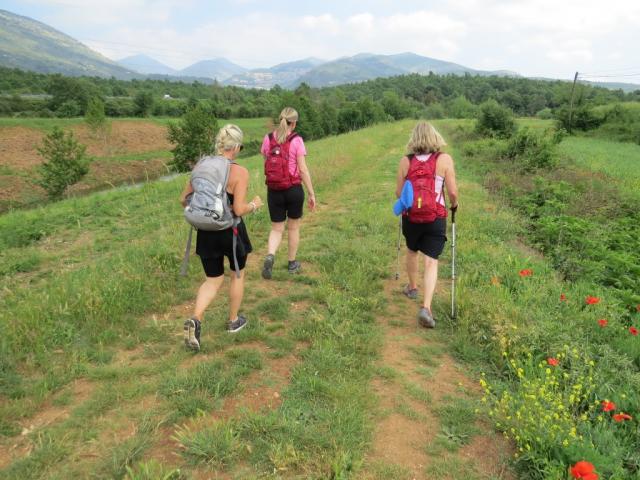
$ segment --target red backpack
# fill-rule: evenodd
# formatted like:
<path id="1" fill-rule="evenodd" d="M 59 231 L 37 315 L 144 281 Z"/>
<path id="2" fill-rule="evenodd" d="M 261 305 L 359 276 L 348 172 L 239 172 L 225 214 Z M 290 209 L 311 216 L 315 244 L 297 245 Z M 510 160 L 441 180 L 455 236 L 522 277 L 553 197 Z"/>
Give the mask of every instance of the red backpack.
<path id="1" fill-rule="evenodd" d="M 438 202 L 438 197 L 444 194 L 444 184 L 439 196 L 436 193 L 435 185 L 437 160 L 441 152 L 433 152 L 426 161 L 419 161 L 414 154 L 408 156 L 410 164 L 406 179 L 410 181 L 413 188 L 413 203 L 408 212 L 408 220 L 413 223 L 430 223 L 434 221 L 439 217 L 446 217 L 447 213 L 446 208 Z"/>
<path id="2" fill-rule="evenodd" d="M 269 189 L 274 190 L 285 190 L 302 182 L 297 172 L 292 176 L 289 171 L 289 152 L 291 141 L 299 135 L 296 133 L 291 133 L 283 144 L 279 144 L 273 132 L 269 134 L 269 151 L 266 156 L 264 170 L 266 179 L 265 182 Z"/>

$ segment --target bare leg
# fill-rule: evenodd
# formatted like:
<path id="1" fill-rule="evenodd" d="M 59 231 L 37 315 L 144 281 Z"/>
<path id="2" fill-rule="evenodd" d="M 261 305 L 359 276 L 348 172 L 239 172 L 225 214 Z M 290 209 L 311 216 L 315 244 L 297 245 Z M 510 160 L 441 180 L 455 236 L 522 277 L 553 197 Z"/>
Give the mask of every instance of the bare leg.
<path id="1" fill-rule="evenodd" d="M 418 251 L 415 252 L 407 248 L 406 259 L 406 264 L 407 272 L 409 280 L 409 288 L 413 289 L 417 288 L 418 262 Z"/>
<path id="2" fill-rule="evenodd" d="M 235 272 L 231 272 L 230 298 L 229 305 L 230 309 L 229 314 L 229 320 L 234 322 L 237 318 L 239 309 L 243 298 L 244 288 L 244 269 L 240 271 L 240 279 L 236 276 Z"/>
<path id="3" fill-rule="evenodd" d="M 281 242 L 283 233 L 284 232 L 285 222 L 272 222 L 272 228 L 269 235 L 268 244 L 268 254 L 275 255 L 278 248 Z"/>
<path id="4" fill-rule="evenodd" d="M 222 275 L 216 277 L 207 277 L 205 281 L 201 285 L 198 291 L 193 317 L 201 321 L 203 320 L 205 311 L 217 294 L 218 291 L 224 280 L 224 276 Z"/>
<path id="5" fill-rule="evenodd" d="M 423 306 L 431 312 L 431 305 L 436 285 L 437 280 L 438 268 L 438 260 L 425 256 L 424 288 L 424 299 Z"/>
<path id="6" fill-rule="evenodd" d="M 296 258 L 299 242 L 300 236 L 300 219 L 289 219 L 287 223 L 288 231 L 288 260 L 293 262 Z"/>

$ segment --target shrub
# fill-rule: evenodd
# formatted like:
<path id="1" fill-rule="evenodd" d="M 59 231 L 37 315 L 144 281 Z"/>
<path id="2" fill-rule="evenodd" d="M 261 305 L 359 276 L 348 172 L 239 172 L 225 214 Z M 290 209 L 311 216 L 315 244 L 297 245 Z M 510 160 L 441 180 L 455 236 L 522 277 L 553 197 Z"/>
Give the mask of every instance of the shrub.
<path id="1" fill-rule="evenodd" d="M 547 169 L 555 167 L 558 160 L 557 145 L 563 137 L 563 131 L 557 130 L 553 132 L 549 131 L 539 132 L 527 128 L 523 128 L 514 135 L 508 142 L 504 152 L 504 156 L 520 166 L 525 171 L 532 171 L 540 168 Z"/>
<path id="2" fill-rule="evenodd" d="M 92 133 L 95 135 L 99 133 L 106 133 L 107 123 L 105 113 L 104 102 L 99 98 L 91 98 L 88 103 L 85 115 L 85 121 Z"/>
<path id="3" fill-rule="evenodd" d="M 536 117 L 541 119 L 548 120 L 553 119 L 553 113 L 551 109 L 547 107 L 541 110 L 536 113 Z"/>
<path id="4" fill-rule="evenodd" d="M 570 110 L 567 106 L 556 109 L 554 113 L 558 126 L 570 132 L 573 129 L 584 131 L 592 130 L 598 127 L 603 123 L 605 118 L 603 114 L 597 112 L 592 108 L 586 105 L 581 105 L 574 108 L 570 122 Z"/>
<path id="5" fill-rule="evenodd" d="M 478 119 L 476 125 L 476 130 L 480 135 L 499 138 L 510 138 L 516 130 L 516 127 L 512 111 L 508 108 L 500 105 L 494 100 L 488 100 L 481 105 Z"/>
<path id="6" fill-rule="evenodd" d="M 88 172 L 88 164 L 90 159 L 86 154 L 86 146 L 78 143 L 71 132 L 66 133 L 58 127 L 54 127 L 53 131 L 44 138 L 43 143 L 38 149 L 39 154 L 46 160 L 39 168 L 40 177 L 36 183 L 46 190 L 50 198 L 55 199 L 60 198 L 68 186 L 75 184 Z"/>
<path id="7" fill-rule="evenodd" d="M 148 117 L 153 107 L 154 102 L 152 93 L 149 91 L 139 91 L 134 98 L 135 110 L 136 115 L 142 117 Z"/>
<path id="8" fill-rule="evenodd" d="M 182 172 L 189 171 L 194 163 L 203 155 L 211 153 L 213 149 L 215 136 L 217 131 L 217 120 L 210 110 L 200 105 L 199 105 L 187 111 L 179 123 L 169 123 L 167 140 L 176 145 L 172 151 L 173 155 L 173 159 L 170 163 L 171 167 L 177 171 Z"/>
<path id="9" fill-rule="evenodd" d="M 443 107 L 440 103 L 434 103 L 429 105 L 424 109 L 421 116 L 429 120 L 446 118 L 446 113 Z"/>
<path id="10" fill-rule="evenodd" d="M 452 100 L 449 104 L 448 109 L 449 117 L 454 118 L 473 118 L 477 115 L 478 107 L 469 101 L 465 96 L 461 95 Z"/>
<path id="11" fill-rule="evenodd" d="M 56 110 L 56 116 L 63 118 L 69 118 L 76 117 L 81 115 L 81 105 L 77 101 L 73 100 L 69 100 L 62 103 Z"/>

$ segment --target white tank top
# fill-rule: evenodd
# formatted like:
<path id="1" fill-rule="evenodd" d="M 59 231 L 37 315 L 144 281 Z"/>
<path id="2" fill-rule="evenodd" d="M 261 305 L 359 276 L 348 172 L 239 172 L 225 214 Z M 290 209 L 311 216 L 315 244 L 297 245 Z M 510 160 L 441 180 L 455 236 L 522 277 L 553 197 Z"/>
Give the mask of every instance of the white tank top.
<path id="1" fill-rule="evenodd" d="M 440 205 L 445 206 L 445 202 L 444 195 L 442 194 L 444 182 L 444 177 L 436 174 L 435 181 L 435 190 L 437 194 L 437 201 Z M 430 158 L 431 154 L 421 154 L 414 156 L 418 161 L 425 162 Z"/>

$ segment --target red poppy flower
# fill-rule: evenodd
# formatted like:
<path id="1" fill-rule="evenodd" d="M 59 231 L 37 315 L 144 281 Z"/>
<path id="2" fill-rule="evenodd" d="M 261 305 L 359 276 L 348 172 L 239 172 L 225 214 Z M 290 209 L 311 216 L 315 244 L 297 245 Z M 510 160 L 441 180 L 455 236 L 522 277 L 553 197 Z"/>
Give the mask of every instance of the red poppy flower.
<path id="1" fill-rule="evenodd" d="M 529 269 L 524 269 L 520 270 L 519 274 L 521 277 L 525 277 L 533 275 L 533 270 Z"/>
<path id="2" fill-rule="evenodd" d="M 631 333 L 631 335 L 637 336 L 639 332 L 637 328 L 632 326 L 629 328 L 629 332 Z"/>
<path id="3" fill-rule="evenodd" d="M 584 461 L 578 461 L 572 468 L 571 466 L 570 472 L 573 478 L 587 480 L 597 480 L 598 476 L 595 472 L 595 468 L 590 462 Z"/>
<path id="4" fill-rule="evenodd" d="M 614 402 L 608 401 L 603 401 L 602 404 L 602 409 L 604 412 L 608 412 L 613 411 L 616 409 L 616 406 Z"/>
<path id="5" fill-rule="evenodd" d="M 587 296 L 585 299 L 585 301 L 587 305 L 591 305 L 596 304 L 600 302 L 600 298 L 591 296 Z"/>
<path id="6" fill-rule="evenodd" d="M 608 325 L 608 320 L 606 319 L 599 319 L 598 322 L 599 326 L 604 328 L 605 327 Z"/>
<path id="7" fill-rule="evenodd" d="M 551 357 L 550 356 L 547 360 L 547 363 L 552 366 L 558 366 L 559 364 L 559 363 L 558 359 Z"/>
<path id="8" fill-rule="evenodd" d="M 624 413 L 617 413 L 619 414 L 614 414 L 612 417 L 614 421 L 618 422 L 622 422 L 626 420 L 632 420 L 632 416 L 628 414 Z"/>
<path id="9" fill-rule="evenodd" d="M 566 301 L 567 299 L 566 295 L 563 292 L 560 296 L 560 301 Z"/>

